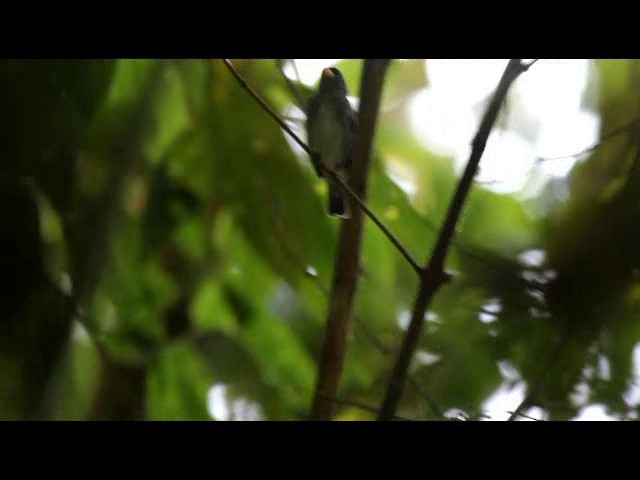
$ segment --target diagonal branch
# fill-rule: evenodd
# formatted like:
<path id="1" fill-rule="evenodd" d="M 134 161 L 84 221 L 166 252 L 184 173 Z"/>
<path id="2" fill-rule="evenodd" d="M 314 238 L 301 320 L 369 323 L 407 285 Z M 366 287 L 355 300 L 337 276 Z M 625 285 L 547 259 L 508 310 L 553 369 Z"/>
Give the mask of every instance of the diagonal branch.
<path id="1" fill-rule="evenodd" d="M 420 266 L 412 257 L 406 249 L 400 242 L 367 206 L 355 192 L 345 183 L 341 179 L 334 170 L 327 169 L 332 179 L 339 180 L 344 190 L 348 192 L 350 196 L 360 208 L 386 236 L 412 267 L 416 273 L 421 274 L 422 270 Z"/>
<path id="2" fill-rule="evenodd" d="M 523 418 L 529 419 L 535 421 L 545 421 L 544 419 L 540 419 L 521 413 L 517 413 L 513 411 L 508 411 L 506 412 L 512 415 L 516 415 L 519 416 Z"/>
<path id="3" fill-rule="evenodd" d="M 240 84 L 258 103 L 280 126 L 296 143 L 308 153 L 310 157 L 315 170 L 331 177 L 335 182 L 339 184 L 350 197 L 379 228 L 408 262 L 417 273 L 421 274 L 421 268 L 401 243 L 365 204 L 355 191 L 350 188 L 335 171 L 327 168 L 321 164 L 317 154 L 311 151 L 307 144 L 298 137 L 275 112 L 251 87 L 235 68 L 228 59 L 223 59 L 224 63 Z"/>
<path id="4" fill-rule="evenodd" d="M 601 137 L 598 142 L 593 144 L 586 148 L 576 153 L 552 157 L 540 157 L 537 159 L 537 163 L 549 161 L 559 160 L 572 158 L 581 156 L 590 152 L 598 148 L 607 141 L 629 130 L 640 121 L 640 117 L 636 117 L 627 123 L 609 132 Z"/>
<path id="5" fill-rule="evenodd" d="M 385 397 L 378 416 L 378 420 L 391 420 L 396 411 L 403 392 L 410 363 L 417 345 L 426 312 L 435 294 L 445 281 L 444 262 L 452 242 L 457 222 L 469 192 L 488 138 L 510 86 L 520 74 L 528 68 L 518 60 L 510 60 L 487 109 L 472 144 L 471 154 L 464 172 L 458 184 L 426 269 L 422 273 L 419 287 L 414 304 L 411 321 L 406 333 L 387 386 Z"/>
<path id="6" fill-rule="evenodd" d="M 254 98 L 267 114 L 269 114 L 292 139 L 309 154 L 313 161 L 317 161 L 318 157 L 311 150 L 306 143 L 301 140 L 286 124 L 278 115 L 253 89 L 240 74 L 228 59 L 223 59 L 223 61 L 226 66 L 243 88 Z"/>
<path id="7" fill-rule="evenodd" d="M 362 209 L 355 209 L 350 220 L 342 222 L 339 235 L 339 241 L 335 259 L 334 277 L 332 283 L 329 307 L 311 414 L 313 420 L 328 420 L 332 418 L 334 403 L 344 361 L 348 336 L 359 275 L 360 246 L 362 241 L 364 217 Z M 360 107 L 358 115 L 359 130 L 353 150 L 353 164 L 350 181 L 357 197 L 366 198 L 367 182 L 374 136 L 382 93 L 382 88 L 389 60 L 365 60 L 360 85 Z"/>

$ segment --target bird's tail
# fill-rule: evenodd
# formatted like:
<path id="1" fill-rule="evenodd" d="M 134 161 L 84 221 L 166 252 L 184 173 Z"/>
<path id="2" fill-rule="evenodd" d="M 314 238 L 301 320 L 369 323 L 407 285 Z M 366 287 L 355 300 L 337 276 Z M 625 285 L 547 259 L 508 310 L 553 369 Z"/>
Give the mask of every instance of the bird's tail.
<path id="1" fill-rule="evenodd" d="M 338 216 L 347 219 L 351 217 L 350 207 L 345 193 L 344 193 L 339 185 L 329 182 L 329 193 L 328 214 Z"/>

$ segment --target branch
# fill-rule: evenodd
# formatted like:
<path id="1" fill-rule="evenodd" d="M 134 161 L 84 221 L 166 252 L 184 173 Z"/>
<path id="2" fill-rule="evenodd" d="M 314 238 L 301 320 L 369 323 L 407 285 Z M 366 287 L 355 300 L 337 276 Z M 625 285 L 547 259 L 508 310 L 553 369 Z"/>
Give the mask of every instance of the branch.
<path id="1" fill-rule="evenodd" d="M 356 193 L 332 170 L 320 165 L 315 154 L 310 149 L 307 144 L 300 139 L 280 118 L 274 111 L 251 87 L 237 71 L 229 60 L 223 59 L 225 65 L 240 84 L 258 103 L 280 126 L 304 150 L 308 153 L 314 166 L 319 165 L 319 169 L 327 176 L 329 176 L 345 190 L 350 197 L 369 217 L 393 244 L 418 274 L 422 274 L 423 270 L 402 245 L 399 241 L 366 205 Z M 441 412 L 432 400 L 428 396 L 425 392 L 419 391 L 417 392 L 427 400 L 432 410 L 439 416 L 441 416 Z M 363 332 L 372 340 L 369 332 L 363 322 L 356 321 L 363 328 Z M 373 341 L 374 345 L 384 352 L 387 349 L 379 342 Z M 322 284 L 317 285 L 324 290 Z M 413 385 L 417 387 L 415 383 Z"/>
<path id="2" fill-rule="evenodd" d="M 366 205 L 359 197 L 340 177 L 333 169 L 325 169 L 332 178 L 341 184 L 344 190 L 348 192 L 350 196 L 392 243 L 405 259 L 418 274 L 422 274 L 422 269 L 419 264 L 415 261 L 406 249 L 400 242 Z"/>
<path id="3" fill-rule="evenodd" d="M 251 87 L 237 71 L 228 59 L 223 59 L 224 63 L 240 84 L 258 103 L 280 126 L 295 142 L 309 154 L 312 163 L 316 171 L 322 173 L 326 176 L 330 176 L 350 197 L 378 227 L 412 266 L 416 272 L 420 273 L 421 269 L 401 243 L 365 204 L 357 194 L 331 169 L 326 168 L 320 161 L 317 154 L 311 151 L 307 144 L 300 139 L 273 110 Z"/>
<path id="4" fill-rule="evenodd" d="M 542 292 L 537 284 L 527 280 L 516 274 L 511 270 L 498 263 L 475 252 L 472 247 L 465 245 L 460 239 L 452 238 L 452 246 L 457 250 L 460 255 L 483 264 L 487 267 L 497 272 L 499 272 L 512 277 L 514 281 L 522 284 L 529 288 Z M 428 218 L 420 214 L 418 218 L 424 225 L 432 231 L 438 233 L 437 225 Z"/>
<path id="5" fill-rule="evenodd" d="M 286 124 L 270 106 L 259 96 L 239 73 L 228 59 L 223 59 L 223 61 L 229 70 L 244 89 L 256 100 L 266 113 L 270 115 L 291 138 L 312 157 L 312 162 L 314 158 L 317 160 L 317 156 L 310 149 L 307 144 L 300 139 Z"/>
<path id="6" fill-rule="evenodd" d="M 426 311 L 430 305 L 434 295 L 445 281 L 443 266 L 447 254 L 451 245 L 457 222 L 470 189 L 488 138 L 510 86 L 527 67 L 518 60 L 510 60 L 482 120 L 473 142 L 470 157 L 464 172 L 458 184 L 426 269 L 423 270 L 412 313 L 412 317 L 387 386 L 385 396 L 378 419 L 383 420 L 390 420 L 396 411 L 403 392 L 409 366 L 418 342 Z"/>
<path id="7" fill-rule="evenodd" d="M 356 209 L 350 220 L 342 222 L 340 231 L 330 298 L 330 302 L 316 384 L 311 415 L 313 420 L 330 420 L 333 412 L 333 401 L 331 397 L 335 397 L 345 357 L 347 339 L 359 275 L 359 262 L 364 218 L 362 209 Z M 366 198 L 366 189 L 374 135 L 382 93 L 382 88 L 389 60 L 365 60 L 360 85 L 360 107 L 358 115 L 359 133 L 356 139 L 353 151 L 353 164 L 350 181 L 358 197 Z"/>
<path id="8" fill-rule="evenodd" d="M 600 141 L 576 153 L 567 155 L 553 157 L 539 158 L 537 160 L 538 163 L 549 161 L 559 160 L 577 157 L 581 156 L 594 150 L 602 145 L 606 141 L 623 133 L 631 128 L 640 121 L 640 117 L 638 117 L 625 124 L 613 130 L 600 138 Z"/>
<path id="9" fill-rule="evenodd" d="M 538 419 L 525 414 L 513 411 L 507 411 L 507 413 L 511 414 L 512 416 L 516 416 L 515 415 L 535 421 L 546 421 L 543 419 Z"/>

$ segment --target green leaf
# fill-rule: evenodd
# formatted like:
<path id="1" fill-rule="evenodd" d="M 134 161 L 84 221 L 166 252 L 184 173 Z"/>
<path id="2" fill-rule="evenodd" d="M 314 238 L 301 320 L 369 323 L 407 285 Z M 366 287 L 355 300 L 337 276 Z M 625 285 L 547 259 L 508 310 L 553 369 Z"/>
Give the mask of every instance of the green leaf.
<path id="1" fill-rule="evenodd" d="M 147 382 L 147 414 L 149 419 L 166 420 L 203 420 L 210 419 L 206 404 L 207 392 L 213 382 L 213 377 L 206 365 L 196 351 L 186 344 L 176 344 L 165 349 L 155 363 L 149 370 Z"/>

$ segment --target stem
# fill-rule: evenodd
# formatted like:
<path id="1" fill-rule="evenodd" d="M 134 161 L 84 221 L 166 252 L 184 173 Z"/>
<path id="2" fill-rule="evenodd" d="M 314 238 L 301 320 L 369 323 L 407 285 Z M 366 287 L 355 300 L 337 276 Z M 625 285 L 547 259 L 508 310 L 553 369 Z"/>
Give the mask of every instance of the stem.
<path id="1" fill-rule="evenodd" d="M 422 269 L 418 263 L 413 258 L 406 249 L 400 242 L 366 205 L 360 198 L 340 177 L 334 170 L 327 169 L 328 174 L 350 194 L 350 196 L 364 212 L 385 235 L 418 274 L 422 274 Z"/>
<path id="2" fill-rule="evenodd" d="M 581 156 L 594 150 L 601 146 L 604 142 L 621 134 L 629 130 L 640 121 L 640 117 L 638 117 L 633 119 L 629 122 L 617 128 L 602 136 L 598 142 L 576 153 L 553 157 L 541 157 L 537 159 L 538 163 L 542 162 L 566 159 Z"/>
<path id="3" fill-rule="evenodd" d="M 350 220 L 342 222 L 340 231 L 330 298 L 330 302 L 318 372 L 311 414 L 313 420 L 328 420 L 332 418 L 334 403 L 343 366 L 346 350 L 347 339 L 359 275 L 359 260 L 364 218 L 362 209 L 356 209 Z M 375 129 L 381 100 L 383 83 L 388 64 L 388 60 L 365 60 L 362 75 L 360 89 L 359 132 L 353 149 L 353 166 L 350 178 L 350 182 L 357 197 L 366 198 L 366 189 Z"/>
<path id="4" fill-rule="evenodd" d="M 412 313 L 412 317 L 387 386 L 384 400 L 378 418 L 380 420 L 390 420 L 395 414 L 403 392 L 409 366 L 418 342 L 426 311 L 430 305 L 434 295 L 445 281 L 444 262 L 452 242 L 456 226 L 466 199 L 469 192 L 488 138 L 510 86 L 521 73 L 527 69 L 518 59 L 511 59 L 508 64 L 482 120 L 473 141 L 470 157 L 464 172 L 458 184 L 429 261 L 422 274 Z"/>

